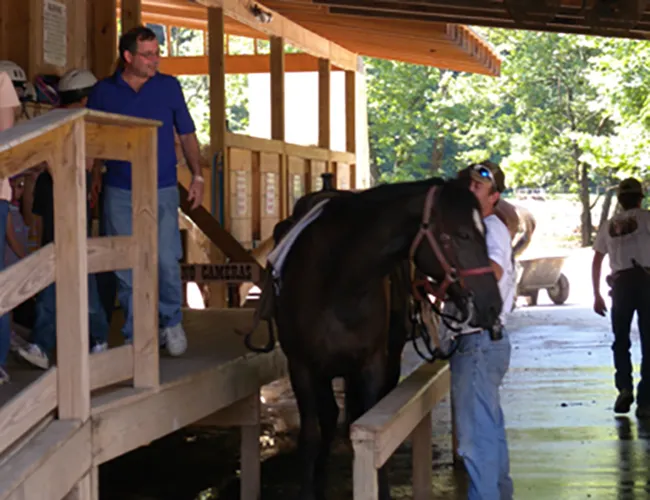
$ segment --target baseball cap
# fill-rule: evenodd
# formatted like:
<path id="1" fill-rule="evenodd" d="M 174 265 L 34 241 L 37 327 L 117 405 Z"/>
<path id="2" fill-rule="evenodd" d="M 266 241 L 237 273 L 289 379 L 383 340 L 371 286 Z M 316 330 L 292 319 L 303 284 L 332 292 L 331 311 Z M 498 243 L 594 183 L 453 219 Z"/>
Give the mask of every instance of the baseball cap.
<path id="1" fill-rule="evenodd" d="M 498 165 L 489 161 L 485 161 L 478 164 L 473 164 L 468 167 L 472 179 L 481 182 L 491 182 L 499 193 L 505 192 L 505 175 Z"/>
<path id="2" fill-rule="evenodd" d="M 619 196 L 625 194 L 635 194 L 639 195 L 644 196 L 644 190 L 642 185 L 637 179 L 633 178 L 628 178 L 621 181 L 618 187 L 617 193 Z"/>

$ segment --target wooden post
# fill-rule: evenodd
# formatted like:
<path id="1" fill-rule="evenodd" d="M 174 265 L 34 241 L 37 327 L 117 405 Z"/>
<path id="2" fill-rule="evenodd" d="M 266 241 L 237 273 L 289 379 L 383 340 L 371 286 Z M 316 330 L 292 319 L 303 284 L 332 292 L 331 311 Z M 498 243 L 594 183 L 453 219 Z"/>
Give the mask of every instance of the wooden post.
<path id="1" fill-rule="evenodd" d="M 258 388 L 254 393 L 207 417 L 194 424 L 198 426 L 241 427 L 240 459 L 241 463 L 240 496 L 241 500 L 259 500 L 261 489 L 260 465 L 261 459 L 259 438 L 261 433 L 260 418 L 260 392 Z"/>
<path id="2" fill-rule="evenodd" d="M 433 465 L 432 460 L 432 430 L 431 413 L 429 412 L 422 420 L 413 431 L 411 435 L 412 451 L 413 489 L 414 500 L 432 500 L 432 469 Z"/>
<path id="3" fill-rule="evenodd" d="M 133 28 L 142 24 L 142 5 L 141 0 L 121 0 L 121 33 L 123 34 Z"/>
<path id="4" fill-rule="evenodd" d="M 210 149 L 212 158 L 220 158 L 223 177 L 223 186 L 214 185 L 212 195 L 214 200 L 219 199 L 219 188 L 222 192 L 224 213 L 217 215 L 223 218 L 224 228 L 230 231 L 230 175 L 229 160 L 225 143 L 226 131 L 226 102 L 224 40 L 225 33 L 224 20 L 224 12 L 222 8 L 208 8 L 208 47 L 210 86 Z M 227 284 L 215 282 L 209 284 L 210 296 L 209 302 L 211 307 L 225 307 L 227 302 Z M 226 262 L 225 256 L 215 245 L 210 246 L 210 263 L 222 264 Z M 217 172 L 213 172 L 212 178 L 217 178 Z M 218 168 L 213 162 L 211 169 Z"/>
<path id="5" fill-rule="evenodd" d="M 259 440 L 261 431 L 260 418 L 260 391 L 258 390 L 253 395 L 248 398 L 249 404 L 248 408 L 249 416 L 249 421 L 241 426 L 241 438 L 240 449 L 241 471 L 240 498 L 243 500 L 259 500 L 261 492 L 261 480 L 260 467 L 261 457 Z"/>
<path id="6" fill-rule="evenodd" d="M 270 36 L 270 67 L 271 121 L 271 138 L 276 140 L 285 141 L 285 65 L 284 42 L 282 37 Z M 288 192 L 288 160 L 286 154 L 280 155 L 280 197 L 281 211 L 280 215 L 281 219 L 286 218 L 290 212 Z"/>
<path id="7" fill-rule="evenodd" d="M 353 441 L 354 454 L 353 465 L 353 496 L 354 500 L 378 500 L 378 484 L 377 469 L 375 468 L 374 443 L 367 441 Z"/>
<path id="8" fill-rule="evenodd" d="M 285 67 L 284 41 L 281 37 L 272 36 L 270 39 L 270 55 L 271 107 L 271 135 L 272 139 L 283 141 L 285 140 Z"/>
<path id="9" fill-rule="evenodd" d="M 59 419 L 77 419 L 84 421 L 90 417 L 90 384 L 89 361 L 87 247 L 86 212 L 85 129 L 83 117 L 66 127 L 62 127 L 62 147 L 54 156 L 53 173 L 55 227 L 56 299 L 58 413 Z"/>
<path id="10" fill-rule="evenodd" d="M 115 20 L 115 14 L 117 9 L 116 0 L 90 0 L 89 7 L 88 38 L 90 47 L 91 59 L 91 68 L 95 76 L 100 79 L 108 76 L 112 73 L 113 67 L 117 57 L 117 26 Z"/>
<path id="11" fill-rule="evenodd" d="M 346 146 L 346 151 L 356 154 L 356 78 L 357 76 L 355 71 L 345 71 L 345 92 Z M 349 181 L 350 189 L 356 189 L 356 164 L 349 165 L 350 173 L 350 179 Z"/>
<path id="12" fill-rule="evenodd" d="M 331 144 L 330 110 L 331 108 L 331 68 L 330 59 L 319 58 L 318 70 L 319 79 L 318 92 L 319 106 L 318 110 L 319 124 L 319 147 L 330 150 Z"/>
<path id="13" fill-rule="evenodd" d="M 134 387 L 157 387 L 159 383 L 158 297 L 159 293 L 158 272 L 158 200 L 157 177 L 157 129 L 153 127 L 139 131 L 132 163 L 132 219 L 133 237 L 137 239 L 135 262 L 133 270 L 133 341 Z"/>

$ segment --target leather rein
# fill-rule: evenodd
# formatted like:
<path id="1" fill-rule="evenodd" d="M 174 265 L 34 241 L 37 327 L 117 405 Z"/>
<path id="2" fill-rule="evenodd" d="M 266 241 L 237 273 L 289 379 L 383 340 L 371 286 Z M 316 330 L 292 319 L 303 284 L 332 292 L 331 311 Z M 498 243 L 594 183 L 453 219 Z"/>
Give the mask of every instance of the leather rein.
<path id="1" fill-rule="evenodd" d="M 429 189 L 426 196 L 420 228 L 411 245 L 409 257 L 413 263 L 415 254 L 421 244 L 426 241 L 438 260 L 445 274 L 443 281 L 435 289 L 428 279 L 413 280 L 413 296 L 419 301 L 425 300 L 419 292 L 419 287 L 423 288 L 427 294 L 434 295 L 439 301 L 444 301 L 449 287 L 458 282 L 462 289 L 466 290 L 463 277 L 493 273 L 492 267 L 488 266 L 465 269 L 460 269 L 456 266 L 451 266 L 450 261 L 455 264 L 454 253 L 451 247 L 452 240 L 448 233 L 440 232 L 441 247 L 433 233 L 436 223 L 431 223 L 434 205 L 438 195 L 438 186 L 434 186 Z"/>

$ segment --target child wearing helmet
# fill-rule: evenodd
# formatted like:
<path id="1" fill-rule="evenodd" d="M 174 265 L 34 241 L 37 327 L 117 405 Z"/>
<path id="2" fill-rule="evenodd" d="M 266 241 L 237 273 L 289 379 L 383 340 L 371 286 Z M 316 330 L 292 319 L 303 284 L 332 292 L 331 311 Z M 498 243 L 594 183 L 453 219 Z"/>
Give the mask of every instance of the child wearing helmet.
<path id="1" fill-rule="evenodd" d="M 12 76 L 2 69 L 2 65 L 0 63 L 0 132 L 10 128 L 14 125 L 15 115 L 15 111 L 20 105 L 17 93 L 12 82 Z M 8 382 L 9 378 L 5 368 L 10 346 L 10 315 L 6 313 L 0 316 L 0 384 Z M 7 223 L 9 219 L 9 206 L 11 198 L 12 189 L 8 178 L 2 178 L 0 181 L 0 241 L 4 242 L 6 238 Z M 4 252 L 5 246 L 3 243 L 0 247 L 0 271 L 4 269 Z"/>
<path id="2" fill-rule="evenodd" d="M 54 350 L 56 339 L 56 300 L 55 283 L 42 290 L 37 296 L 35 320 L 29 345 L 18 349 L 18 354 L 25 360 L 42 369 L 48 369 L 50 365 L 49 356 Z M 34 190 L 34 204 L 31 212 L 41 217 L 41 246 L 54 242 L 54 222 L 53 183 L 51 174 L 47 168 L 38 177 Z M 59 83 L 59 95 L 62 108 L 85 107 L 88 94 L 97 80 L 90 71 L 74 69 L 64 74 Z M 107 349 L 108 325 L 105 313 L 100 302 L 95 275 L 88 275 L 90 345 L 92 352 L 99 352 Z"/>

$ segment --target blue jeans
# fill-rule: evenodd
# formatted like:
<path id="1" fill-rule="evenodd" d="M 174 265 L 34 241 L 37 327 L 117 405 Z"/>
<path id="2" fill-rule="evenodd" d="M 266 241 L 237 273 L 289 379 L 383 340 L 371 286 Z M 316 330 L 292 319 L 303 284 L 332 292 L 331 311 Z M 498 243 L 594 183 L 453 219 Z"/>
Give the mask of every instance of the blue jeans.
<path id="1" fill-rule="evenodd" d="M 178 209 L 180 200 L 177 186 L 158 189 L 158 249 L 159 289 L 159 325 L 161 329 L 175 326 L 181 322 L 182 288 L 179 260 L 182 256 Z M 106 235 L 132 235 L 132 208 L 131 191 L 113 187 L 105 186 L 104 212 Z M 130 341 L 133 336 L 133 312 L 132 301 L 133 283 L 131 270 L 115 271 L 117 278 L 117 295 L 125 316 L 125 323 L 122 330 L 125 340 Z"/>
<path id="2" fill-rule="evenodd" d="M 56 285 L 53 283 L 41 291 L 36 297 L 34 326 L 31 335 L 31 343 L 38 345 L 42 351 L 48 354 L 52 354 L 56 346 Z M 95 275 L 88 275 L 89 316 L 89 334 L 91 346 L 100 343 L 106 343 L 108 339 L 109 328 L 103 308 L 100 302 Z"/>
<path id="3" fill-rule="evenodd" d="M 10 348 L 11 328 L 11 322 L 10 313 L 6 313 L 0 317 L 0 366 L 4 367 L 6 363 Z M 7 222 L 9 211 L 9 202 L 6 200 L 0 200 L 0 241 L 3 244 L 0 244 L 0 271 L 4 270 L 6 232 L 7 226 Z"/>
<path id="4" fill-rule="evenodd" d="M 511 500 L 513 496 L 513 486 L 509 471 L 509 458 L 503 413 L 500 402 L 499 387 L 509 367 L 511 351 L 510 341 L 505 330 L 502 340 L 492 342 L 487 331 L 479 333 L 460 336 L 459 347 L 450 360 L 452 391 L 452 399 L 458 442 L 458 453 L 463 459 L 469 478 L 468 500 Z"/>

